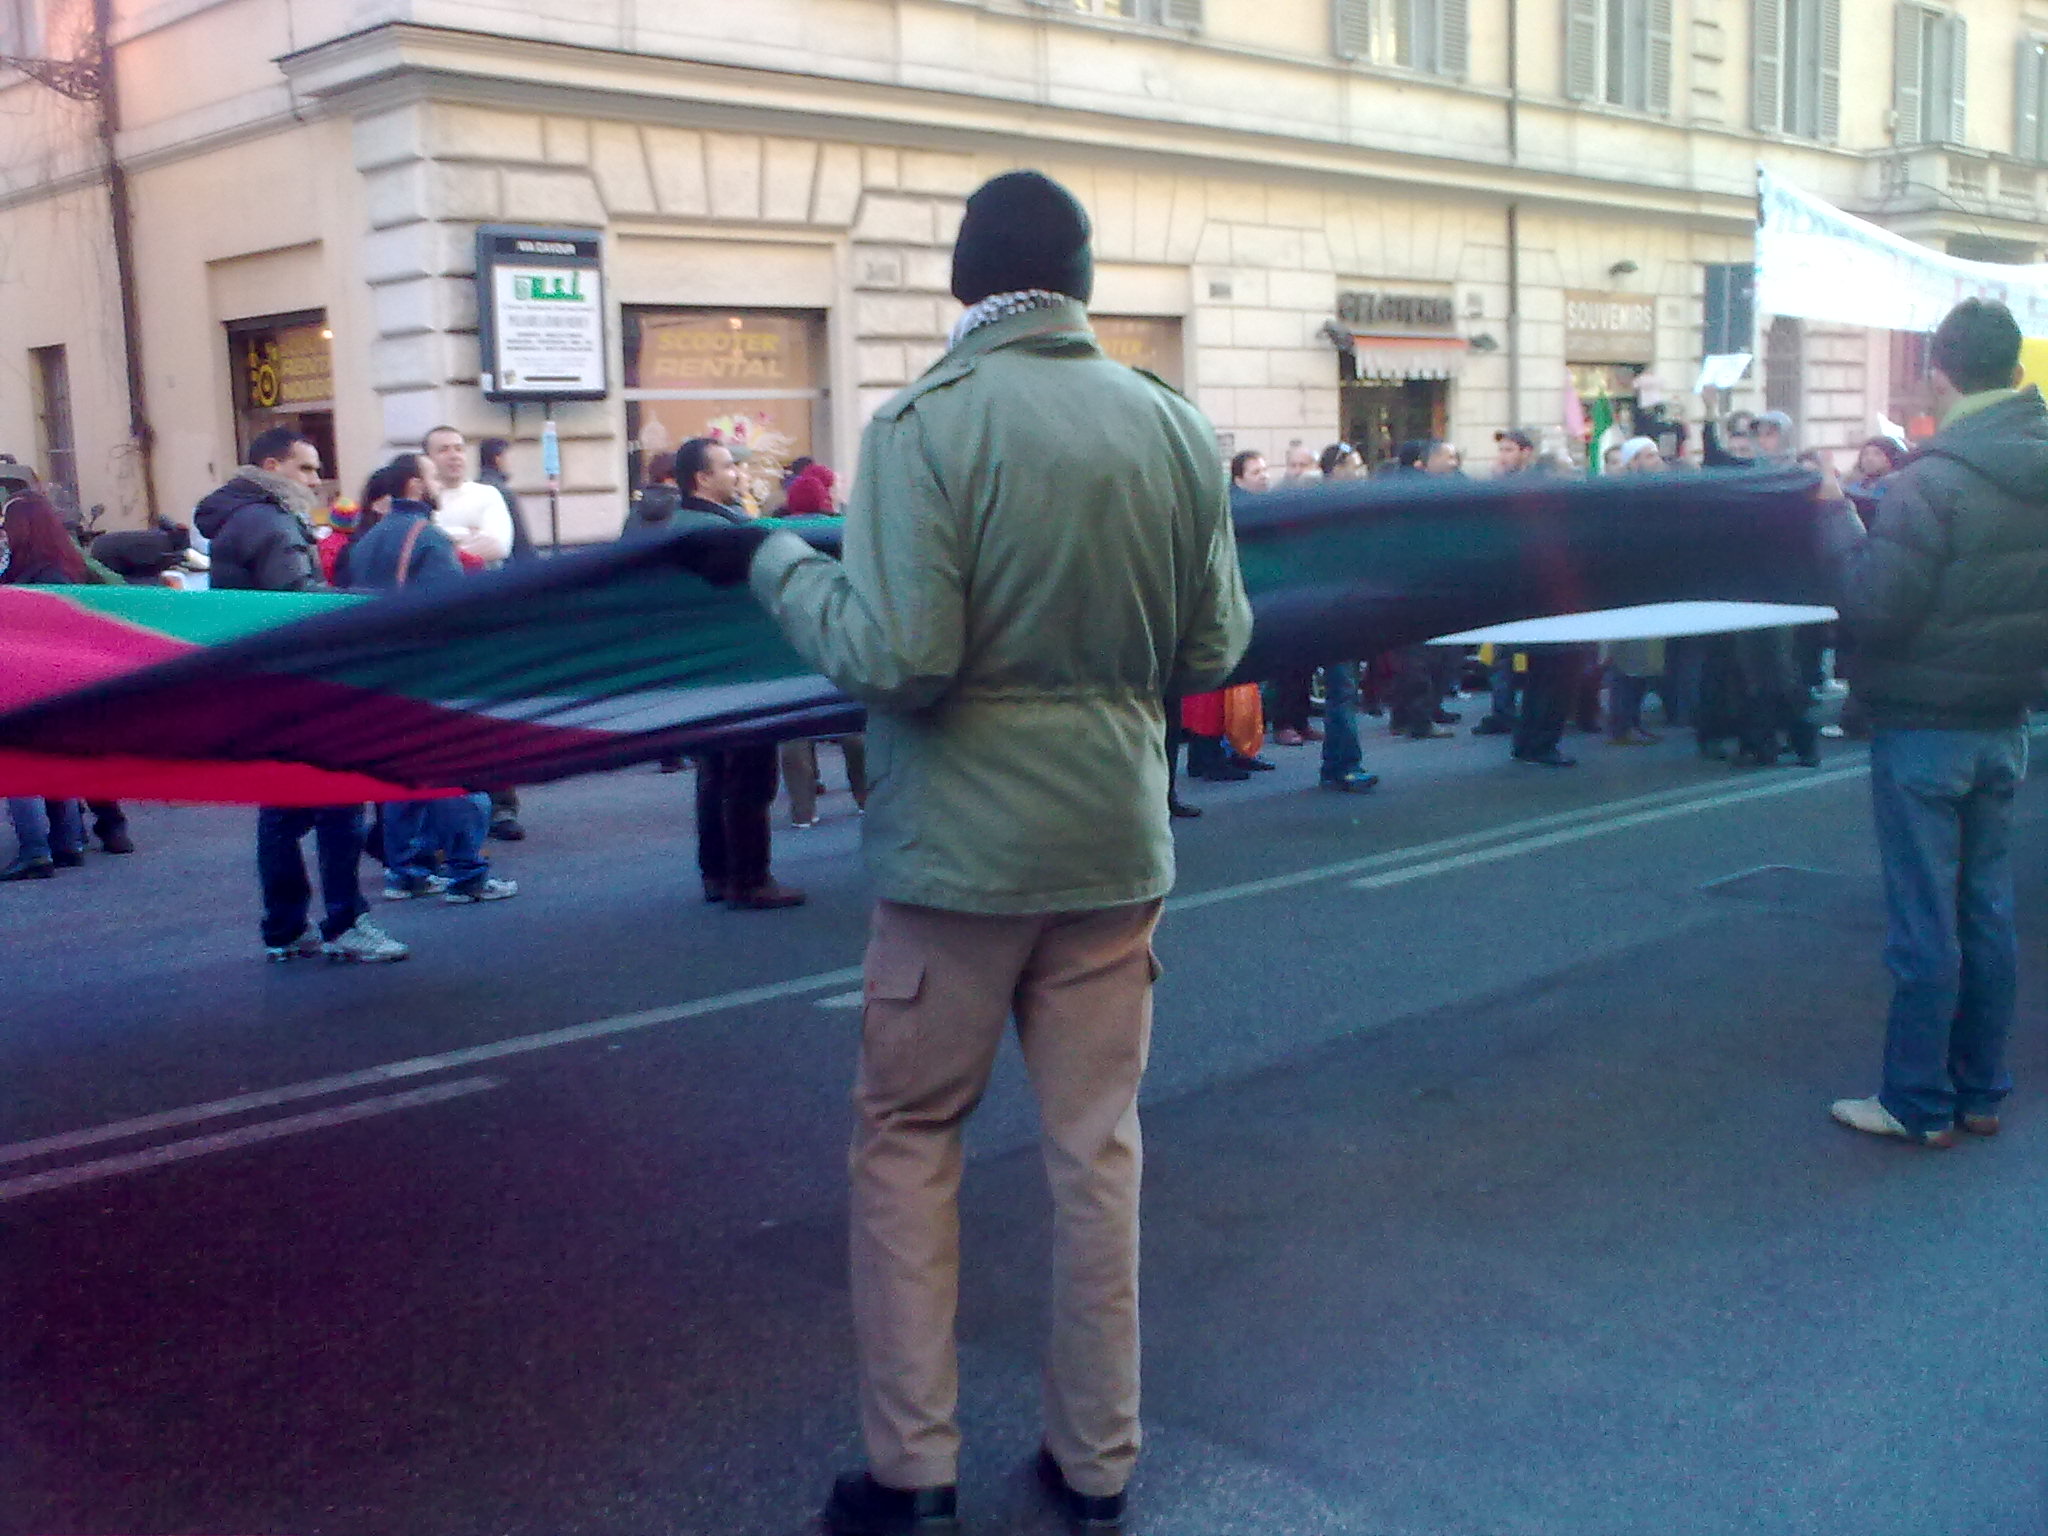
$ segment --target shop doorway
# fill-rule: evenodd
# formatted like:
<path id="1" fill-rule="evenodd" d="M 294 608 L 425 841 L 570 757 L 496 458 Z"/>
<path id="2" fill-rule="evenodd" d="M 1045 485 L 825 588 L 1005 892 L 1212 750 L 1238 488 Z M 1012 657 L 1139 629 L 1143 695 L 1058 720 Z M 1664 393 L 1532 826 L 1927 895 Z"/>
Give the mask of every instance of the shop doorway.
<path id="1" fill-rule="evenodd" d="M 332 335 L 321 310 L 314 310 L 228 322 L 227 331 L 231 377 L 234 381 L 236 463 L 247 463 L 250 444 L 265 430 L 284 425 L 302 434 L 319 452 L 323 473 L 322 500 L 330 499 L 343 474 L 336 457 L 332 371 Z"/>
<path id="2" fill-rule="evenodd" d="M 1448 381 L 1432 379 L 1378 380 L 1344 380 L 1340 391 L 1343 438 L 1359 451 L 1370 468 L 1392 459 L 1400 442 L 1412 439 L 1444 438 L 1448 429 Z"/>

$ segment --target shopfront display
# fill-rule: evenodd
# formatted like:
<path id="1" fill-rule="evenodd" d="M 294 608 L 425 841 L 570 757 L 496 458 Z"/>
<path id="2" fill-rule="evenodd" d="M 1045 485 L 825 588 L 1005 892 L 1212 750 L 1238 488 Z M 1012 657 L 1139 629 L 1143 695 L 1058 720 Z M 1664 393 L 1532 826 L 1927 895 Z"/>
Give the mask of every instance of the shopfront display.
<path id="1" fill-rule="evenodd" d="M 1090 316 L 1097 338 L 1107 355 L 1120 362 L 1148 371 L 1178 390 L 1185 390 L 1185 357 L 1182 322 L 1179 317 L 1143 316 L 1134 317 L 1095 314 Z"/>
<path id="2" fill-rule="evenodd" d="M 1444 438 L 1449 432 L 1451 382 L 1470 346 L 1457 331 L 1454 297 L 1450 286 L 1376 280 L 1340 290 L 1337 303 L 1338 323 L 1350 333 L 1351 346 L 1340 350 L 1341 419 L 1344 436 L 1372 466 L 1391 459 L 1403 441 Z"/>
<path id="3" fill-rule="evenodd" d="M 792 459 L 821 454 L 829 440 L 825 315 L 809 311 L 628 307 L 623 319 L 628 480 L 635 490 L 645 481 L 648 461 L 695 436 L 710 436 L 743 451 L 748 493 L 764 500 Z"/>
<path id="4" fill-rule="evenodd" d="M 322 310 L 228 322 L 227 337 L 235 412 L 237 462 L 246 462 L 250 443 L 265 430 L 284 425 L 302 433 L 318 449 L 324 473 L 331 482 L 339 473 L 335 452 L 332 335 Z"/>

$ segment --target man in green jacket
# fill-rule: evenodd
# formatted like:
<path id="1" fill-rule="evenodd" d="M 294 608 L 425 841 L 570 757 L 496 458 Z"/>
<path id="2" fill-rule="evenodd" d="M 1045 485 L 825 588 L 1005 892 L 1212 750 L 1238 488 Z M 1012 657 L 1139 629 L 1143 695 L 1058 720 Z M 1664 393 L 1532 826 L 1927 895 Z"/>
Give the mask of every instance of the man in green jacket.
<path id="1" fill-rule="evenodd" d="M 1245 649 L 1250 623 L 1213 431 L 1199 411 L 1159 381 L 1107 358 L 1086 321 L 1093 271 L 1086 214 L 1064 188 L 1033 172 L 995 178 L 969 198 L 954 258 L 953 292 L 966 306 L 947 354 L 870 421 L 838 562 L 779 531 L 753 557 L 751 585 L 805 658 L 869 709 L 870 793 L 864 835 L 878 896 L 868 949 L 852 1175 L 852 1286 L 868 1470 L 840 1478 L 823 1518 L 841 1536 L 956 1530 L 958 1193 L 963 1123 L 985 1091 L 1003 1031 L 1012 1015 L 1041 1110 L 1056 1217 L 1052 1326 L 1039 1476 L 1076 1528 L 1114 1529 L 1138 1446 L 1137 1252 L 1140 1143 L 1136 1099 L 1150 1035 L 1151 935 L 1173 876 L 1161 697 L 1219 685 Z"/>

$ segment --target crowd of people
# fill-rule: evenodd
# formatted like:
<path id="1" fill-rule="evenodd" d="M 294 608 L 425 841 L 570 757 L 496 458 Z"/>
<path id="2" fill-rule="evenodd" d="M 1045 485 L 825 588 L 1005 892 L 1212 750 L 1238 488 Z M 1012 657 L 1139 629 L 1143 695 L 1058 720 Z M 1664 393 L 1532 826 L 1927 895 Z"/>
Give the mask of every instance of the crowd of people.
<path id="1" fill-rule="evenodd" d="M 1268 749 L 1321 746 L 1321 785 L 1340 793 L 1371 791 L 1357 719 L 1384 715 L 1395 738 L 1429 742 L 1462 723 L 1448 702 L 1466 685 L 1489 701 L 1475 734 L 1508 736 L 1514 761 L 1561 770 L 1571 722 L 1623 748 L 1649 743 L 1643 700 L 1658 694 L 1667 722 L 1691 721 L 1702 752 L 1753 765 L 1814 759 L 1813 698 L 1825 636 L 1787 631 L 1587 647 L 1543 644 L 1470 657 L 1437 646 L 1342 660 L 1226 689 L 1251 633 L 1230 510 L 1273 484 L 1262 454 L 1217 462 L 1212 427 L 1187 400 L 1101 351 L 1086 318 L 1094 271 L 1088 217 L 1067 189 L 1034 172 L 1009 172 L 968 198 L 952 263 L 961 305 L 946 366 L 926 374 L 877 414 L 863 445 L 860 536 L 832 560 L 761 512 L 802 516 L 836 508 L 837 481 L 823 465 L 792 465 L 773 506 L 744 509 L 731 445 L 700 437 L 653 466 L 622 537 L 695 527 L 744 530 L 741 576 L 808 664 L 861 704 L 890 772 L 867 784 L 862 738 L 841 738 L 874 884 L 852 1154 L 851 1282 L 865 1466 L 836 1480 L 822 1518 L 836 1536 L 909 1536 L 957 1529 L 959 1192 L 963 1133 L 1013 1021 L 1039 1103 L 1057 1223 L 1039 1481 L 1073 1530 L 1115 1530 L 1140 1446 L 1137 1287 L 1140 1150 L 1137 1103 L 1151 1026 L 1154 933 L 1172 877 L 1173 765 L 1184 735 L 1190 775 L 1233 783 L 1269 767 Z M 1863 447 L 1845 499 L 1825 464 L 1816 498 L 1862 716 L 1844 727 L 1870 733 L 1873 801 L 1891 925 L 1885 958 L 1894 982 L 1879 1092 L 1831 1106 L 1842 1125 L 1932 1148 L 1998 1132 L 2018 971 L 2008 836 L 2048 639 L 2048 407 L 2021 381 L 2018 328 L 2003 306 L 1966 300 L 1930 344 L 1940 436 L 1911 458 L 1882 438 Z M 465 435 L 443 426 L 372 475 L 331 553 L 313 532 L 318 450 L 289 428 L 259 435 L 244 466 L 195 511 L 216 587 L 286 591 L 447 583 L 531 548 L 504 487 L 472 473 Z M 262 942 L 269 957 L 397 961 L 408 949 L 370 921 L 358 871 L 367 847 L 383 863 L 386 899 L 472 904 L 515 896 L 483 850 L 517 805 L 479 790 L 425 801 L 258 812 Z M 707 751 L 697 759 L 697 827 L 704 898 L 744 911 L 801 904 L 770 872 L 770 810 L 783 772 L 798 825 L 815 817 L 815 745 Z M 0 580 L 54 585 L 91 579 L 92 565 L 46 499 L 28 489 L 0 508 Z M 4 879 L 44 878 L 84 857 L 84 811 L 73 802 L 9 801 L 20 848 Z M 1709 464 L 1787 464 L 1799 456 L 1791 420 L 1772 412 L 1717 421 L 1701 445 Z M 1375 473 L 1342 441 L 1286 447 L 1281 483 Z M 1531 432 L 1497 434 L 1494 473 L 1537 476 L 1567 469 Z M 1462 474 L 1454 444 L 1416 440 L 1377 473 Z M 1655 439 L 1620 441 L 1601 467 L 1626 477 L 1673 472 Z M 125 851 L 118 807 L 92 807 L 104 847 Z M 314 928 L 302 843 L 315 836 L 322 911 Z"/>

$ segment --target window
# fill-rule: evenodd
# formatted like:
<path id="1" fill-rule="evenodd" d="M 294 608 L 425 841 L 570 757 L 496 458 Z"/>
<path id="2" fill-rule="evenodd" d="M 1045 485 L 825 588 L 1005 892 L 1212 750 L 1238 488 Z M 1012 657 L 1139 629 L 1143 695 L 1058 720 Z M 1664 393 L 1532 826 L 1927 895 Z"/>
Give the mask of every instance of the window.
<path id="1" fill-rule="evenodd" d="M 1961 16 L 1915 4 L 1901 4 L 1896 11 L 1895 28 L 1894 140 L 1901 145 L 1963 143 L 1965 130 L 1964 97 L 1966 26 Z"/>
<path id="2" fill-rule="evenodd" d="M 695 436 L 707 436 L 748 448 L 748 488 L 758 499 L 778 482 L 785 466 L 794 458 L 822 453 L 828 438 L 824 315 L 815 312 L 681 308 L 626 308 L 623 327 L 629 485 L 636 489 L 644 482 L 647 460 Z"/>
<path id="3" fill-rule="evenodd" d="M 1839 137 L 1840 87 L 1841 0 L 1753 0 L 1753 115 L 1757 129 L 1832 143 Z"/>
<path id="4" fill-rule="evenodd" d="M 1338 57 L 1406 68 L 1463 79 L 1468 69 L 1469 31 L 1466 0 L 1333 0 L 1334 50 Z"/>
<path id="5" fill-rule="evenodd" d="M 1031 0 L 1035 4 L 1053 10 L 1195 30 L 1203 24 L 1203 0 Z"/>
<path id="6" fill-rule="evenodd" d="M 0 0 L 0 54 L 21 57 L 35 57 L 41 52 L 41 39 L 35 0 Z"/>
<path id="7" fill-rule="evenodd" d="M 76 512 L 80 508 L 66 347 L 58 345 L 31 349 L 33 404 L 36 425 L 37 455 L 54 502 L 62 512 Z"/>
<path id="8" fill-rule="evenodd" d="M 2023 160 L 2036 161 L 2048 160 L 2048 142 L 2044 142 L 2042 123 L 2048 110 L 2048 39 L 2026 36 L 2019 41 L 2016 92 L 2016 116 L 2014 154 Z"/>
<path id="9" fill-rule="evenodd" d="M 1671 112 L 1673 28 L 1673 0 L 1567 0 L 1565 40 L 1565 87 L 1568 98 L 1664 114 Z"/>

